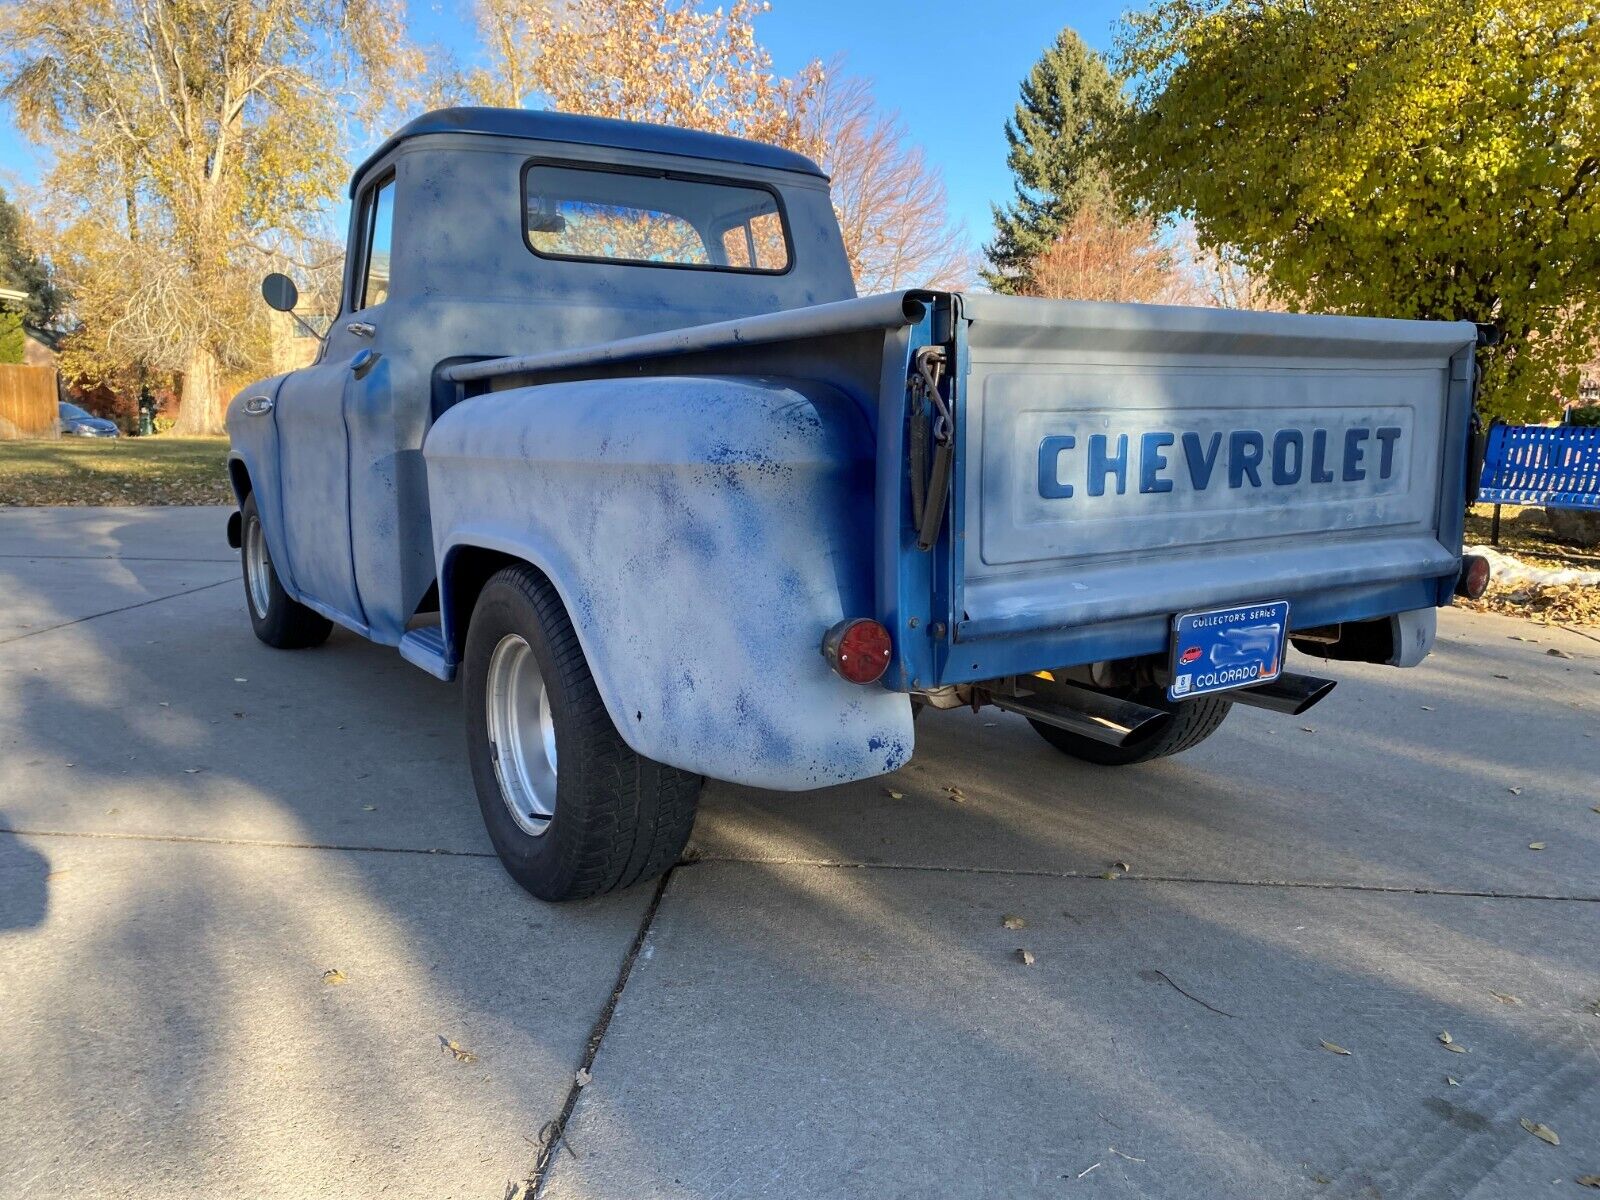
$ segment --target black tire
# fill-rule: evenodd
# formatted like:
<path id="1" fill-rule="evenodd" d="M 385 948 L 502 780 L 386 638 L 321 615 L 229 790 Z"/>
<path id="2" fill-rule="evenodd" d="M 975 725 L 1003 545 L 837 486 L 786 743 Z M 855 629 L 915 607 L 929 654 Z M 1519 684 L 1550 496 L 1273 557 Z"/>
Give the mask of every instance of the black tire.
<path id="1" fill-rule="evenodd" d="M 241 507 L 240 545 L 241 565 L 248 611 L 255 636 L 264 643 L 279 649 L 297 649 L 315 647 L 326 641 L 332 629 L 331 620 L 292 599 L 282 587 L 267 549 L 255 497 L 252 493 L 247 495 Z M 259 549 L 258 573 L 259 591 L 252 583 L 252 553 L 258 545 Z"/>
<path id="2" fill-rule="evenodd" d="M 703 778 L 638 755 L 619 735 L 602 701 L 569 618 L 552 584 L 530 566 L 505 567 L 489 580 L 478 597 L 468 628 L 463 666 L 468 756 L 480 807 L 490 839 L 509 874 L 532 895 L 549 902 L 580 899 L 626 887 L 658 876 L 679 860 L 692 828 Z M 554 740 L 553 811 L 539 833 L 529 832 L 514 814 L 499 774 L 490 705 L 491 663 L 503 641 L 521 654 L 531 651 L 547 700 Z M 537 820 L 532 810 L 522 821 Z"/>
<path id="3" fill-rule="evenodd" d="M 1167 701 L 1162 689 L 1141 689 L 1128 694 L 1126 698 L 1150 707 L 1173 712 L 1172 720 L 1155 733 L 1119 747 L 1085 737 L 1030 718 L 1030 724 L 1051 746 L 1072 757 L 1102 766 L 1120 766 L 1140 763 L 1182 752 L 1196 746 L 1218 729 L 1232 708 L 1232 702 L 1218 695 L 1175 703 Z"/>

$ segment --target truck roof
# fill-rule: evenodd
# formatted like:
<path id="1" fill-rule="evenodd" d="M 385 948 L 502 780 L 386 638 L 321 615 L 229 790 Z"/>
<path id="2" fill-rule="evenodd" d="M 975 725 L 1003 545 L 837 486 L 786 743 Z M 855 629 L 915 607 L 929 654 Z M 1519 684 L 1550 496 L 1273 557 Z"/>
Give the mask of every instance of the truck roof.
<path id="1" fill-rule="evenodd" d="M 761 142 L 669 126 L 547 111 L 482 107 L 455 107 L 431 111 L 410 121 L 382 143 L 353 173 L 349 191 L 353 198 L 359 181 L 373 164 L 404 140 L 440 133 L 468 133 L 642 151 L 800 172 L 824 178 L 825 174 L 811 159 L 792 151 Z"/>

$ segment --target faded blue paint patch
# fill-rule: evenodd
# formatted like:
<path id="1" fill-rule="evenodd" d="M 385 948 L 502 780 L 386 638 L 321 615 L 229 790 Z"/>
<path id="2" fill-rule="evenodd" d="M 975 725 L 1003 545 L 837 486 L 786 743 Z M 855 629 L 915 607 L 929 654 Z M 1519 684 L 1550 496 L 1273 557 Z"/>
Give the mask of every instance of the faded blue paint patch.
<path id="1" fill-rule="evenodd" d="M 859 420 L 852 402 L 824 386 L 705 377 L 560 383 L 481 396 L 448 411 L 429 437 L 427 456 L 435 536 L 441 552 L 459 539 L 517 548 L 545 570 L 563 593 L 609 713 L 629 745 L 650 757 L 721 779 L 779 789 L 825 786 L 894 769 L 908 758 L 913 738 L 906 696 L 852 685 L 835 676 L 818 652 L 823 632 L 845 614 L 845 599 L 871 594 L 871 538 L 839 539 L 840 514 L 872 509 L 870 445 L 839 430 Z"/>

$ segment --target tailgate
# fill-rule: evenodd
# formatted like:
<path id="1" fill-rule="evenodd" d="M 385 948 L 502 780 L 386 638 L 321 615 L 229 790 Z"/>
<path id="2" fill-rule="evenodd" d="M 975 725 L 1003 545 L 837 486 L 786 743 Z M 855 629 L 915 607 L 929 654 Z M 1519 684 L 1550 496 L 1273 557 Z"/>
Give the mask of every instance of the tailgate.
<path id="1" fill-rule="evenodd" d="M 950 644 L 938 671 L 942 683 L 1160 650 L 1174 613 L 1256 600 L 1291 599 L 1291 625 L 1302 628 L 1446 602 L 1458 568 L 1475 331 L 1472 325 L 1033 300 L 974 294 L 962 298 L 965 327 L 958 419 L 948 587 Z"/>

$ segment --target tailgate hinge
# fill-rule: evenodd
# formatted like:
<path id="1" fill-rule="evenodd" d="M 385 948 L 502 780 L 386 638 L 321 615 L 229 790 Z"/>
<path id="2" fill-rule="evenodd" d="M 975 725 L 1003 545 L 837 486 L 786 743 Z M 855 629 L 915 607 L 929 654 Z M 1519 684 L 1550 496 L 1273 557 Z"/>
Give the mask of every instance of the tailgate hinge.
<path id="1" fill-rule="evenodd" d="M 954 432 L 952 408 L 939 389 L 951 360 L 948 349 L 941 345 L 925 345 L 916 350 L 908 383 L 910 423 L 909 437 L 912 510 L 919 550 L 928 551 L 937 542 L 946 506 L 953 461 Z"/>

